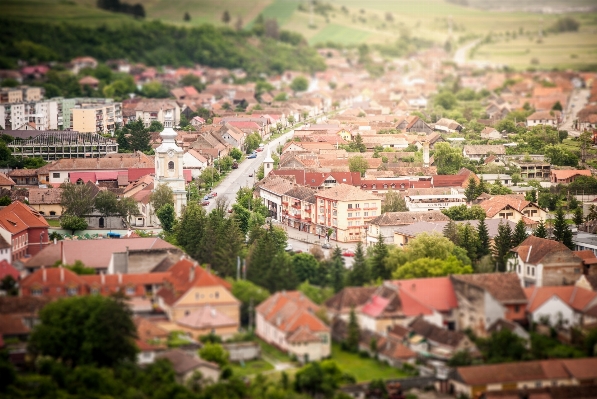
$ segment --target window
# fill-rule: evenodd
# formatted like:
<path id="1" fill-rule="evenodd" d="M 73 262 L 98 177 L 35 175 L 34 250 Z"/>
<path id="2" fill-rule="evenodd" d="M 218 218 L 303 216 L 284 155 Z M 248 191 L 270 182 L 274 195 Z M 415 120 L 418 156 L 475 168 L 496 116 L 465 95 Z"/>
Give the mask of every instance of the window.
<path id="1" fill-rule="evenodd" d="M 52 176 L 54 178 L 60 178 L 60 173 L 53 173 Z"/>
<path id="2" fill-rule="evenodd" d="M 348 227 L 350 227 L 354 224 L 353 223 L 352 221 L 348 221 Z"/>
<path id="3" fill-rule="evenodd" d="M 533 266 L 531 269 L 531 275 L 534 276 L 535 274 L 535 269 Z"/>
<path id="4" fill-rule="evenodd" d="M 520 306 L 519 305 L 515 305 L 514 310 L 517 314 L 518 313 L 520 309 Z"/>
<path id="5" fill-rule="evenodd" d="M 372 216 L 376 216 L 376 211 L 372 211 L 371 214 Z"/>
<path id="6" fill-rule="evenodd" d="M 44 291 L 40 288 L 34 288 L 36 289 L 32 289 L 31 292 L 32 296 L 41 296 L 43 292 Z"/>
<path id="7" fill-rule="evenodd" d="M 360 217 L 360 212 L 356 212 L 355 215 L 355 217 Z"/>
<path id="8" fill-rule="evenodd" d="M 349 218 L 352 217 L 353 214 L 352 213 L 348 213 L 348 216 Z"/>
<path id="9" fill-rule="evenodd" d="M 217 290 L 215 293 L 215 298 L 218 299 L 219 297 L 219 293 Z"/>
<path id="10" fill-rule="evenodd" d="M 369 207 L 369 203 L 364 203 L 364 207 L 367 208 Z"/>
<path id="11" fill-rule="evenodd" d="M 352 209 L 352 204 L 348 204 L 348 209 Z"/>
<path id="12" fill-rule="evenodd" d="M 364 217 L 367 217 L 369 213 L 370 212 L 364 212 Z"/>
<path id="13" fill-rule="evenodd" d="M 71 287 L 67 289 L 67 295 L 72 296 L 77 295 L 77 287 Z"/>
<path id="14" fill-rule="evenodd" d="M 168 164 L 168 169 L 170 170 L 174 170 L 174 163 L 173 161 L 169 161 Z"/>
<path id="15" fill-rule="evenodd" d="M 126 294 L 130 296 L 135 294 L 135 288 L 133 287 L 127 287 L 126 290 Z"/>
<path id="16" fill-rule="evenodd" d="M 360 208 L 360 204 L 356 203 L 358 204 L 355 204 L 355 208 Z"/>

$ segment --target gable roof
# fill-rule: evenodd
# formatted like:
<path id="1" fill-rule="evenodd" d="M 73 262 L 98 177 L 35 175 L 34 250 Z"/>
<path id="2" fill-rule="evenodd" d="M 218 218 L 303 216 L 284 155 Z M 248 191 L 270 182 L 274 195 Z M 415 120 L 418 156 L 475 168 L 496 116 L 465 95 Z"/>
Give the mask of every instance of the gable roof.
<path id="1" fill-rule="evenodd" d="M 594 304 L 597 297 L 597 293 L 577 286 L 546 286 L 542 287 L 531 287 L 523 289 L 529 302 L 527 308 L 529 312 L 533 312 L 553 297 L 557 297 L 573 309 L 580 312 L 586 310 L 589 305 Z"/>
<path id="2" fill-rule="evenodd" d="M 408 296 L 420 303 L 439 312 L 444 312 L 452 310 L 458 306 L 457 300 L 451 279 L 448 277 L 433 277 L 429 278 L 423 278 L 404 280 L 395 280 L 390 283 L 398 287 L 400 293 Z"/>
<path id="3" fill-rule="evenodd" d="M 18 270 L 13 266 L 5 259 L 3 259 L 0 263 L 0 281 L 1 281 L 6 277 L 10 275 L 14 280 L 18 280 L 20 274 Z"/>
<path id="4" fill-rule="evenodd" d="M 416 212 L 412 211 L 404 212 L 386 212 L 367 223 L 382 226 L 394 226 L 410 224 L 422 221 L 434 222 L 441 221 L 448 221 L 451 219 L 438 210 L 434 210 L 427 212 Z"/>
<path id="5" fill-rule="evenodd" d="M 516 253 L 523 262 L 533 264 L 537 264 L 541 262 L 543 258 L 549 254 L 557 252 L 573 252 L 563 244 L 557 241 L 536 237 L 531 235 L 516 247 L 511 250 Z M 575 256 L 579 259 L 579 264 L 581 263 L 582 259 L 572 253 Z"/>
<path id="6" fill-rule="evenodd" d="M 0 210 L 0 226 L 12 234 L 18 233 L 29 228 L 46 228 L 50 226 L 40 213 L 19 201 L 14 201 L 9 205 Z"/>
<path id="7" fill-rule="evenodd" d="M 527 303 L 527 299 L 521 286 L 518 276 L 514 273 L 484 273 L 482 274 L 452 275 L 451 278 L 457 280 L 473 285 L 485 290 L 501 303 L 508 304 Z"/>
<path id="8" fill-rule="evenodd" d="M 574 176 L 592 176 L 592 174 L 590 170 L 561 170 L 551 169 L 551 173 L 556 179 L 560 180 L 564 180 Z"/>
<path id="9" fill-rule="evenodd" d="M 172 364 L 174 370 L 177 375 L 184 375 L 193 370 L 203 367 L 219 370 L 219 366 L 214 363 L 206 361 L 196 356 L 188 354 L 180 349 L 175 349 L 166 351 L 158 355 L 158 357 L 168 359 Z"/>
<path id="10" fill-rule="evenodd" d="M 415 333 L 424 337 L 428 340 L 444 345 L 452 347 L 458 346 L 460 342 L 466 338 L 466 334 L 459 331 L 451 331 L 437 326 L 426 321 L 422 316 L 417 317 L 409 323 L 409 328 Z"/>
<path id="11" fill-rule="evenodd" d="M 366 191 L 360 189 L 353 186 L 341 183 L 329 189 L 316 193 L 315 196 L 332 200 L 343 201 L 377 200 L 379 200 L 379 197 Z"/>

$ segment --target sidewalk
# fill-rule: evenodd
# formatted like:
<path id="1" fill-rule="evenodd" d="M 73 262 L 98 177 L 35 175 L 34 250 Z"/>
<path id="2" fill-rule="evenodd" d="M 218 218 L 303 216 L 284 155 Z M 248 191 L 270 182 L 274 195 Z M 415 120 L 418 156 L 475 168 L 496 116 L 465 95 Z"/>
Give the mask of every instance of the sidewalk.
<path id="1" fill-rule="evenodd" d="M 307 243 L 311 244 L 322 245 L 325 241 L 325 237 L 318 237 L 318 235 L 300 231 L 288 226 L 277 222 L 276 226 L 280 227 L 286 231 L 288 238 Z M 338 246 L 342 249 L 348 249 L 354 251 L 356 248 L 356 242 L 338 242 L 330 239 L 330 245 L 334 248 Z"/>

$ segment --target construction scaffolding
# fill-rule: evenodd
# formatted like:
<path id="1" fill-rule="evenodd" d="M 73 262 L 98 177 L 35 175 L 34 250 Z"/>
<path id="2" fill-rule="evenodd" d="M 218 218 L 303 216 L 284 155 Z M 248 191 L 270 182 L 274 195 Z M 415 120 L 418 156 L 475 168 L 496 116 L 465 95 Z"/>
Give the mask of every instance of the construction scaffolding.
<path id="1" fill-rule="evenodd" d="M 118 144 L 114 141 L 104 137 L 96 133 L 83 133 L 68 131 L 57 131 L 55 132 L 45 132 L 31 139 L 16 139 L 8 145 L 15 157 L 40 157 L 47 161 L 50 161 L 65 158 L 88 158 L 99 157 L 118 152 Z"/>

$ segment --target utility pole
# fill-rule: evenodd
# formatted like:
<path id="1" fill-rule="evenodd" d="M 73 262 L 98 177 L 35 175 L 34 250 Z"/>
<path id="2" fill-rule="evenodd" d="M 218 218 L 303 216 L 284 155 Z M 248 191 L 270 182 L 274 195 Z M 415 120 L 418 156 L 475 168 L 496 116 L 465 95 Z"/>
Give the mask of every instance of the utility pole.
<path id="1" fill-rule="evenodd" d="M 249 319 L 248 326 L 249 332 L 253 331 L 253 299 L 251 296 L 250 300 L 248 312 L 249 314 Z"/>

